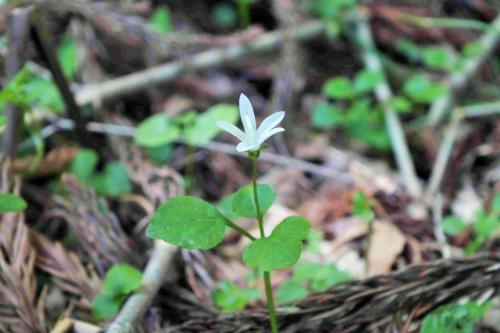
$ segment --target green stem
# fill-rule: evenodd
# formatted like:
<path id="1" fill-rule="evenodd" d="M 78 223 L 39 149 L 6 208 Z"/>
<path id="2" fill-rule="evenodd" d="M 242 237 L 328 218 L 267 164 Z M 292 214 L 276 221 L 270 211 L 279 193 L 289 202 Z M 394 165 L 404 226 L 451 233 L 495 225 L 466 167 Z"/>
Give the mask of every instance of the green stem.
<path id="1" fill-rule="evenodd" d="M 191 145 L 187 144 L 187 158 L 186 175 L 188 180 L 186 188 L 186 193 L 189 194 L 194 184 L 194 159 L 195 147 Z"/>
<path id="2" fill-rule="evenodd" d="M 278 328 L 273 296 L 271 282 L 271 273 L 265 271 L 263 273 L 267 303 L 271 328 L 271 333 L 279 333 Z M 255 204 L 256 208 L 257 221 L 258 221 L 261 238 L 265 237 L 263 222 L 263 216 L 260 209 L 260 205 L 258 200 L 257 181 L 257 161 L 259 152 L 255 153 L 250 153 L 249 155 L 252 161 L 252 180 L 254 199 Z"/>
<path id="3" fill-rule="evenodd" d="M 248 1 L 246 0 L 236 0 L 238 7 L 239 14 L 240 18 L 240 24 L 242 28 L 246 28 L 249 26 L 250 22 L 250 15 Z"/>
<path id="4" fill-rule="evenodd" d="M 272 333 L 277 333 L 279 332 L 277 324 L 277 320 L 276 316 L 274 303 L 272 291 L 271 282 L 270 272 L 265 272 L 263 273 L 264 277 L 265 289 L 267 301 L 269 316 L 271 327 L 271 329 Z"/>
<path id="5" fill-rule="evenodd" d="M 257 158 L 259 158 L 255 155 L 251 155 L 252 163 L 252 180 L 254 199 L 255 204 L 256 208 L 256 212 L 261 238 L 265 237 L 263 222 L 263 217 L 261 213 L 260 206 L 258 199 L 257 180 Z"/>
<path id="6" fill-rule="evenodd" d="M 232 228 L 244 236 L 245 236 L 251 240 L 251 241 L 255 241 L 257 239 L 248 232 L 242 228 L 231 221 L 227 219 L 225 219 L 225 224 L 230 227 Z"/>

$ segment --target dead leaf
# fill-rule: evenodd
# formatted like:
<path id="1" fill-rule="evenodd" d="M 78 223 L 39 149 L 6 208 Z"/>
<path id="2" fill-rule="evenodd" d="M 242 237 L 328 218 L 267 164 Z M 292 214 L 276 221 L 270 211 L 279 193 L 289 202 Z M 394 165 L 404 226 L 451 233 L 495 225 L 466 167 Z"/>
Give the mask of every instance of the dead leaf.
<path id="1" fill-rule="evenodd" d="M 405 237 L 397 227 L 390 223 L 380 222 L 375 222 L 373 226 L 373 233 L 368 257 L 369 267 L 369 276 L 372 276 L 386 273 L 390 271 L 393 264 L 402 251 L 406 242 Z"/>

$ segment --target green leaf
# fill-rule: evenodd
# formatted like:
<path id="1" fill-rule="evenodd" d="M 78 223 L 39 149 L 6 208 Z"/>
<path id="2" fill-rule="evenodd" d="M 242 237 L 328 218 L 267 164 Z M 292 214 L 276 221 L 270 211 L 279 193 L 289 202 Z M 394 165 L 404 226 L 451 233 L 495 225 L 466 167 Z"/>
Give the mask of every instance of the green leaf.
<path id="1" fill-rule="evenodd" d="M 430 47 L 424 48 L 423 53 L 423 58 L 424 62 L 429 68 L 437 70 L 447 70 L 452 68 L 455 59 L 453 53 L 449 52 L 451 51 L 445 47 L 434 46 Z"/>
<path id="2" fill-rule="evenodd" d="M 224 196 L 219 202 L 217 206 L 219 206 L 218 207 L 225 217 L 232 221 L 237 219 L 242 217 L 241 216 L 235 212 L 234 213 L 233 206 L 234 194 L 229 194 L 231 195 Z"/>
<path id="3" fill-rule="evenodd" d="M 221 130 L 216 124 L 216 122 L 222 120 L 234 124 L 238 119 L 238 109 L 235 105 L 219 104 L 210 108 L 199 116 L 195 118 L 193 125 L 187 128 L 184 132 L 184 137 L 187 144 L 194 146 L 209 143 Z"/>
<path id="4" fill-rule="evenodd" d="M 135 291 L 139 289 L 141 285 L 142 281 L 142 273 L 136 268 L 127 264 L 115 264 L 107 271 L 104 279 L 103 286 L 103 290 L 107 293 L 113 295 L 117 295 L 122 294 L 126 295 Z"/>
<path id="5" fill-rule="evenodd" d="M 161 35 L 166 35 L 172 31 L 172 25 L 171 20 L 170 13 L 169 9 L 165 6 L 159 6 L 155 11 L 150 19 L 149 23 L 152 28 Z"/>
<path id="6" fill-rule="evenodd" d="M 322 268 L 322 265 L 314 263 L 300 263 L 296 265 L 295 265 L 293 269 L 293 280 L 297 282 L 308 282 L 313 280 L 320 272 Z"/>
<path id="7" fill-rule="evenodd" d="M 128 193 L 132 190 L 132 185 L 129 178 L 127 170 L 120 162 L 112 162 L 107 164 L 103 172 L 95 175 L 91 182 L 98 192 L 106 196 L 112 197 L 117 196 Z"/>
<path id="8" fill-rule="evenodd" d="M 302 248 L 302 242 L 307 236 L 309 229 L 309 222 L 302 217 L 296 216 L 287 218 L 276 227 L 269 237 L 259 239 L 251 243 L 245 250 L 243 254 L 243 260 L 247 266 L 265 271 L 269 271 L 288 267 L 296 263 L 300 257 Z"/>
<path id="9" fill-rule="evenodd" d="M 146 235 L 151 238 L 163 240 L 169 243 L 188 249 L 209 249 L 214 247 L 221 242 L 224 236 L 225 228 L 225 218 L 214 206 L 203 200 L 194 197 L 186 196 L 178 196 L 169 200 L 157 209 L 146 231 Z"/>
<path id="10" fill-rule="evenodd" d="M 292 280 L 282 283 L 279 287 L 277 293 L 277 298 L 279 303 L 285 303 L 297 301 L 302 299 L 308 295 L 308 289 L 302 284 Z"/>
<path id="11" fill-rule="evenodd" d="M 333 264 L 327 264 L 322 267 L 312 280 L 311 287 L 313 291 L 318 292 L 322 292 L 326 290 L 336 284 L 339 283 L 351 280 L 350 274 L 344 271 L 340 270 Z"/>
<path id="12" fill-rule="evenodd" d="M 379 84 L 384 81 L 384 76 L 381 71 L 377 71 L 363 70 L 357 74 L 354 83 L 354 87 L 355 91 L 359 94 L 368 92 L 372 90 Z"/>
<path id="13" fill-rule="evenodd" d="M 235 194 L 233 200 L 233 211 L 241 216 L 248 217 L 252 217 L 256 219 L 257 215 L 252 184 L 250 184 L 240 188 Z M 276 199 L 276 194 L 272 186 L 265 184 L 258 184 L 257 189 L 259 204 L 260 212 L 263 216 L 267 210 L 272 206 Z"/>
<path id="14" fill-rule="evenodd" d="M 460 233 L 466 228 L 466 223 L 465 225 L 464 221 L 457 217 L 453 216 L 449 216 L 445 218 L 444 218 L 441 223 L 444 233 L 448 234 L 449 235 L 456 235 Z"/>
<path id="15" fill-rule="evenodd" d="M 114 316 L 118 311 L 125 300 L 127 295 L 139 289 L 142 283 L 142 273 L 134 267 L 126 264 L 115 264 L 107 271 L 104 279 L 102 292 L 92 301 L 92 315 L 95 320 L 102 320 Z"/>
<path id="16" fill-rule="evenodd" d="M 213 12 L 212 17 L 216 24 L 222 27 L 230 27 L 234 26 L 237 22 L 237 14 L 234 6 L 229 3 L 219 3 L 216 4 Z"/>
<path id="17" fill-rule="evenodd" d="M 120 308 L 126 297 L 125 295 L 115 295 L 108 293 L 101 293 L 96 296 L 92 303 L 92 315 L 93 319 L 98 321 L 106 319 L 111 317 L 117 314 Z"/>
<path id="18" fill-rule="evenodd" d="M 486 240 L 486 236 L 481 235 L 479 234 L 471 241 L 467 244 L 465 249 L 464 251 L 464 255 L 467 256 L 471 255 L 477 252 L 484 243 Z"/>
<path id="19" fill-rule="evenodd" d="M 447 93 L 448 91 L 444 85 L 440 83 L 435 83 L 430 80 L 426 75 L 422 74 L 415 74 L 409 78 L 405 81 L 403 89 L 406 94 L 416 102 L 421 103 L 431 103 L 437 98 Z"/>
<path id="20" fill-rule="evenodd" d="M 487 303 L 480 305 L 472 301 L 470 301 L 464 304 L 452 304 L 439 307 L 424 318 L 420 331 L 420 333 L 435 333 L 439 332 L 454 333 L 470 333 L 474 331 L 474 323 L 482 317 L 484 316 L 491 303 Z"/>
<path id="21" fill-rule="evenodd" d="M 0 193 L 0 212 L 20 212 L 27 208 L 27 204 L 24 199 L 14 194 L 8 193 Z"/>
<path id="22" fill-rule="evenodd" d="M 467 58 L 473 57 L 483 52 L 483 46 L 481 42 L 477 41 L 473 41 L 473 42 L 466 43 L 463 48 L 462 51 L 464 57 Z"/>
<path id="23" fill-rule="evenodd" d="M 374 219 L 375 215 L 372 210 L 373 205 L 370 199 L 366 195 L 365 193 L 361 192 L 356 192 L 352 198 L 353 207 L 352 208 L 354 214 L 365 221 L 369 221 Z"/>
<path id="24" fill-rule="evenodd" d="M 351 82 L 348 78 L 344 77 L 335 77 L 327 80 L 323 86 L 323 94 L 330 98 L 337 99 L 352 99 L 355 95 L 355 90 Z"/>
<path id="25" fill-rule="evenodd" d="M 490 236 L 493 232 L 499 225 L 500 221 L 499 218 L 492 215 L 487 215 L 485 211 L 481 209 L 476 212 L 476 221 L 474 225 L 474 229 L 478 235 L 486 237 Z"/>
<path id="26" fill-rule="evenodd" d="M 148 158 L 149 159 L 156 163 L 161 164 L 168 163 L 171 159 L 173 151 L 174 148 L 172 144 L 167 144 L 158 146 L 151 147 L 147 147 L 146 150 Z"/>
<path id="27" fill-rule="evenodd" d="M 301 241 L 306 239 L 309 233 L 310 225 L 309 221 L 305 218 L 301 216 L 291 216 L 284 219 L 280 224 L 276 226 L 272 233 L 273 237 L 285 238 L 298 241 Z"/>
<path id="28" fill-rule="evenodd" d="M 58 59 L 65 77 L 70 79 L 74 78 L 75 74 L 76 74 L 78 65 L 77 60 L 77 46 L 75 40 L 68 36 L 65 37 L 59 46 L 57 52 Z"/>
<path id="29" fill-rule="evenodd" d="M 159 146 L 171 143 L 179 137 L 179 129 L 165 114 L 158 114 L 147 118 L 147 119 L 140 123 L 135 134 L 134 139 L 137 144 L 142 146 L 151 147 Z"/>
<path id="30" fill-rule="evenodd" d="M 73 158 L 69 167 L 69 172 L 79 180 L 79 181 L 84 183 L 90 181 L 95 171 L 98 162 L 98 158 L 97 154 L 93 149 L 79 149 L 77 153 Z"/>
<path id="31" fill-rule="evenodd" d="M 239 311 L 245 308 L 247 304 L 253 301 L 258 299 L 260 294 L 259 290 L 255 288 L 247 289 L 241 288 L 237 286 L 233 283 L 229 281 L 221 281 L 218 287 L 213 294 L 213 298 L 216 305 L 226 312 L 232 312 Z"/>
<path id="32" fill-rule="evenodd" d="M 414 62 L 420 59 L 422 55 L 421 47 L 418 45 L 407 39 L 401 39 L 396 42 L 396 49 L 400 52 L 404 54 L 409 60 Z"/>
<path id="33" fill-rule="evenodd" d="M 321 245 L 324 240 L 324 236 L 322 232 L 317 230 L 311 230 L 309 233 L 306 244 L 306 251 L 315 254 L 320 254 L 321 250 Z"/>
<path id="34" fill-rule="evenodd" d="M 343 116 L 342 110 L 334 105 L 326 104 L 320 104 L 314 108 L 312 115 L 312 124 L 316 127 L 324 129 L 328 129 L 334 127 L 337 125 L 342 123 L 344 115 Z"/>
<path id="35" fill-rule="evenodd" d="M 390 102 L 392 107 L 398 112 L 404 113 L 410 111 L 412 107 L 412 103 L 407 99 L 404 97 L 400 96 L 396 96 L 392 98 Z"/>
<path id="36" fill-rule="evenodd" d="M 332 38 L 337 38 L 340 33 L 342 28 L 339 20 L 337 19 L 331 18 L 326 20 L 326 25 L 325 25 L 327 37 Z"/>
<path id="37" fill-rule="evenodd" d="M 65 110 L 65 106 L 61 96 L 59 90 L 53 81 L 49 79 L 42 77 L 35 76 L 23 86 L 23 94 L 25 102 L 31 104 L 35 104 L 48 109 L 54 110 L 60 113 Z"/>

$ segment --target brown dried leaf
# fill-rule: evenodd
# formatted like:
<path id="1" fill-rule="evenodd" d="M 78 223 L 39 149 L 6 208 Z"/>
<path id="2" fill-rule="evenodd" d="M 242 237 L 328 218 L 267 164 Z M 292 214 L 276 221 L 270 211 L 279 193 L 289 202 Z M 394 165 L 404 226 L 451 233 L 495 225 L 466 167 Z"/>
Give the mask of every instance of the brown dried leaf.
<path id="1" fill-rule="evenodd" d="M 372 238 L 368 256 L 369 268 L 369 275 L 372 276 L 389 272 L 396 259 L 402 251 L 406 242 L 405 236 L 400 231 L 397 227 L 390 223 L 381 222 L 375 223 L 374 221 Z"/>

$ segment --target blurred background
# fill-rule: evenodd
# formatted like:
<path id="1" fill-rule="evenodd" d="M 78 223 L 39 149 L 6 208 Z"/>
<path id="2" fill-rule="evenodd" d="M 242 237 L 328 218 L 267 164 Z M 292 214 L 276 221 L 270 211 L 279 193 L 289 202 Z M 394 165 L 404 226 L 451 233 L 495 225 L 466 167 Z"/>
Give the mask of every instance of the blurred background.
<path id="1" fill-rule="evenodd" d="M 207 1 L 113 0 L 2 0 L 0 10 L 0 332 L 261 332 L 267 330 L 265 299 L 255 271 L 245 267 L 240 257 L 249 241 L 229 230 L 222 244 L 209 251 L 187 251 L 150 240 L 144 232 L 153 213 L 164 202 L 175 195 L 190 194 L 214 203 L 227 216 L 254 235 L 258 225 L 232 211 L 233 192 L 251 181 L 251 162 L 234 148 L 238 141 L 214 125 L 220 119 L 239 126 L 238 97 L 243 92 L 251 101 L 259 124 L 270 113 L 285 110 L 284 133 L 271 137 L 259 160 L 259 181 L 275 187 L 277 200 L 266 216 L 266 230 L 271 230 L 285 217 L 299 214 L 309 218 L 312 228 L 297 266 L 274 273 L 272 282 L 283 332 L 500 332 L 498 289 L 500 285 L 500 56 L 500 0 L 395 1 L 319 0 L 235 0 Z"/>

